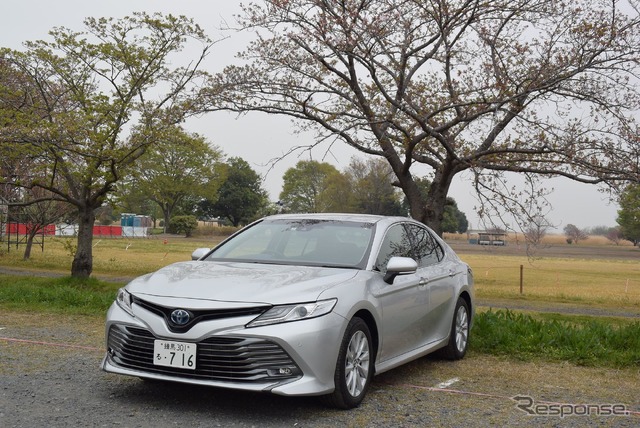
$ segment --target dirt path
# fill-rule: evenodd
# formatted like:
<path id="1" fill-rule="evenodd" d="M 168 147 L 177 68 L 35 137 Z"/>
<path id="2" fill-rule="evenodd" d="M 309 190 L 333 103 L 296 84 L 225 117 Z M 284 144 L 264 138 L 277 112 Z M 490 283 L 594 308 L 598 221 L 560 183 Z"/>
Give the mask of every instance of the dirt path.
<path id="1" fill-rule="evenodd" d="M 572 258 L 583 259 L 600 259 L 633 260 L 640 261 L 640 248 L 627 245 L 591 245 L 587 243 L 578 245 L 561 245 L 557 244 L 553 245 L 543 245 L 535 249 L 535 257 L 559 258 L 568 259 Z M 527 257 L 527 249 L 525 243 L 509 243 L 505 246 L 487 246 L 472 244 L 461 240 L 459 241 L 448 241 L 448 243 L 458 255 L 471 254 L 502 255 Z"/>
<path id="2" fill-rule="evenodd" d="M 636 310 L 630 309 L 622 309 L 565 303 L 534 301 L 520 301 L 492 299 L 476 299 L 476 306 L 482 309 L 507 309 L 517 311 L 556 313 L 568 315 L 580 315 L 606 317 L 636 318 L 640 321 L 640 309 Z"/>

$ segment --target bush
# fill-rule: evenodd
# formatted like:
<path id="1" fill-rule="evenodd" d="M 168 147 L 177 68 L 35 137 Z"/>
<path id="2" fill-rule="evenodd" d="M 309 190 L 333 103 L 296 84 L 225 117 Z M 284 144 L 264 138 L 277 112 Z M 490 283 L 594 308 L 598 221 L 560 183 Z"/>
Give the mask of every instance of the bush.
<path id="1" fill-rule="evenodd" d="M 198 225 L 197 218 L 191 215 L 186 215 L 182 216 L 176 216 L 171 218 L 170 222 L 169 229 L 172 233 L 176 233 L 185 234 L 186 237 L 190 237 L 192 235 L 193 231 L 197 229 Z"/>
<path id="2" fill-rule="evenodd" d="M 498 355 L 507 355 L 525 360 L 539 358 L 547 360 L 568 361 L 579 365 L 609 367 L 636 367 L 640 361 L 640 321 L 618 326 L 597 319 L 583 320 L 569 318 L 565 321 L 536 319 L 530 315 L 499 310 L 480 313 L 474 318 L 474 325 L 471 336 L 471 348 L 477 352 Z"/>
<path id="3" fill-rule="evenodd" d="M 15 310 L 32 312 L 36 311 L 75 314 L 98 315 L 104 316 L 104 314 L 114 300 L 117 290 L 122 284 L 100 281 L 94 278 L 82 279 L 67 277 L 58 278 L 10 276 L 0 275 L 0 297 L 1 307 Z"/>
<path id="4" fill-rule="evenodd" d="M 241 227 L 227 226 L 202 226 L 198 227 L 197 231 L 194 231 L 193 236 L 198 237 L 227 237 L 241 229 Z"/>

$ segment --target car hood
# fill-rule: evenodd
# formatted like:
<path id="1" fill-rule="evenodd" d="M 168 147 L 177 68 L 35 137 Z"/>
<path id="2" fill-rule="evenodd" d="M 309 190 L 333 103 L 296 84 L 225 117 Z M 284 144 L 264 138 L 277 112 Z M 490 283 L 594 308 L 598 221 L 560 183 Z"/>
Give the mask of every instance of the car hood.
<path id="1" fill-rule="evenodd" d="M 311 301 L 315 301 L 322 292 L 357 275 L 357 270 L 337 268 L 245 263 L 192 261 L 172 264 L 152 273 L 138 278 L 129 283 L 127 288 L 132 294 L 153 296 L 163 299 L 172 298 L 232 302 L 278 304 Z"/>

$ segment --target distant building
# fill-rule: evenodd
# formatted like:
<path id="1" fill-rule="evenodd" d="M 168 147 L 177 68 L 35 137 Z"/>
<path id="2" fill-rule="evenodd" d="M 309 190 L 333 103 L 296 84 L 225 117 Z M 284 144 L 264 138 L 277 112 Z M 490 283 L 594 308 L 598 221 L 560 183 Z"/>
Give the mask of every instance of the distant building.
<path id="1" fill-rule="evenodd" d="M 506 239 L 507 233 L 499 231 L 475 230 L 467 230 L 468 241 L 470 244 L 485 245 L 502 246 L 506 245 Z"/>

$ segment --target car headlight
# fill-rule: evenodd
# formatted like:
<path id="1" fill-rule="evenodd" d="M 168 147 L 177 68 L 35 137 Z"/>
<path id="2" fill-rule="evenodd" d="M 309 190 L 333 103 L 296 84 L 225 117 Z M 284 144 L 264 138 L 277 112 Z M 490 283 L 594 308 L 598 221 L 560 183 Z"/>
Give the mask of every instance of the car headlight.
<path id="1" fill-rule="evenodd" d="M 131 295 L 125 288 L 120 288 L 117 293 L 116 300 L 117 304 L 126 312 L 130 315 L 134 317 L 133 311 L 131 305 L 132 300 Z"/>
<path id="2" fill-rule="evenodd" d="M 331 312 L 337 302 L 337 298 L 309 303 L 305 303 L 286 305 L 279 305 L 271 308 L 246 325 L 247 328 L 303 320 L 319 317 L 327 314 Z"/>

